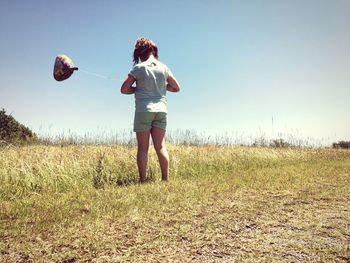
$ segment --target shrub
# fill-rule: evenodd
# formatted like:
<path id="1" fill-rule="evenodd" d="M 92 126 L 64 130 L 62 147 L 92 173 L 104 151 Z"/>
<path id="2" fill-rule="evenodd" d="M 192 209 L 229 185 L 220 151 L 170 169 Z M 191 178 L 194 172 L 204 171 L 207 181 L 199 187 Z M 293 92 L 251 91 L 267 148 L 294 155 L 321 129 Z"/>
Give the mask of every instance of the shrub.
<path id="1" fill-rule="evenodd" d="M 339 141 L 338 143 L 334 143 L 332 144 L 333 148 L 349 149 L 350 149 L 350 141 Z"/>
<path id="2" fill-rule="evenodd" d="M 17 121 L 15 120 L 13 116 L 9 115 L 7 115 L 5 110 L 3 109 L 1 110 L 0 111 L 0 144 L 24 144 L 34 142 L 38 140 L 37 135 L 33 132 L 27 127 L 21 124 Z"/>
<path id="3" fill-rule="evenodd" d="M 270 147 L 279 148 L 286 148 L 291 147 L 290 143 L 287 142 L 282 139 L 274 139 L 276 140 L 272 140 L 270 143 Z"/>

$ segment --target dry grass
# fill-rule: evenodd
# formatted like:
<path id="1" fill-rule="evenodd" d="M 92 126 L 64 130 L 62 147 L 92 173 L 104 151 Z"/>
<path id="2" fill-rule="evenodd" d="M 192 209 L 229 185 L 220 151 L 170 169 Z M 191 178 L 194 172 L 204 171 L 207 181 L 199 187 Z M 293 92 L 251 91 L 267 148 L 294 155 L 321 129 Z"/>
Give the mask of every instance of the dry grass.
<path id="1" fill-rule="evenodd" d="M 348 262 L 350 258 L 349 200 L 350 151 L 323 149 L 285 149 L 226 147 L 208 146 L 204 147 L 170 146 L 171 162 L 171 178 L 169 183 L 158 182 L 160 177 L 154 152 L 150 157 L 150 184 L 136 185 L 137 173 L 134 156 L 136 151 L 135 147 L 117 146 L 40 146 L 0 149 L 0 262 L 79 262 L 83 261 L 102 262 L 233 262 L 274 261 L 297 262 L 305 261 L 334 262 Z"/>

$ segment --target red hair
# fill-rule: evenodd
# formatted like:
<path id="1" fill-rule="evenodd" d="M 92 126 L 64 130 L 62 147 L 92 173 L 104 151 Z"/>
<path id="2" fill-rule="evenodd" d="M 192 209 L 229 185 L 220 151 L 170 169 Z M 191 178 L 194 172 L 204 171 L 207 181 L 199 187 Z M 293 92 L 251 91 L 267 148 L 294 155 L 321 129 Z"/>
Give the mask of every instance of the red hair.
<path id="1" fill-rule="evenodd" d="M 156 45 L 152 40 L 142 37 L 140 38 L 138 38 L 136 42 L 135 47 L 133 54 L 133 61 L 135 66 L 140 60 L 143 61 L 148 59 L 151 54 L 153 54 L 154 57 L 158 59 L 158 49 Z"/>

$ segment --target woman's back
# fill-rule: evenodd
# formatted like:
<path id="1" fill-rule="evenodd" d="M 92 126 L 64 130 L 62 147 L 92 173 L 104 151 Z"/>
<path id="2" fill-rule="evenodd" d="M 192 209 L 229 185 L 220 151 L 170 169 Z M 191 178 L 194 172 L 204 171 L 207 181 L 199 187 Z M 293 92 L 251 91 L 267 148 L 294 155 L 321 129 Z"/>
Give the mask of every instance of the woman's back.
<path id="1" fill-rule="evenodd" d="M 136 107 L 136 111 L 145 112 L 167 112 L 167 103 L 166 96 L 167 84 L 167 80 L 172 74 L 166 65 L 162 63 L 155 58 L 151 55 L 147 60 L 135 65 L 129 73 L 136 81 L 135 95 Z"/>
<path id="2" fill-rule="evenodd" d="M 156 59 L 152 56 L 150 56 L 149 59 L 134 66 L 134 67 L 129 74 L 133 76 L 136 80 L 135 98 L 160 98 L 165 97 L 166 93 L 166 88 L 167 80 L 171 73 L 167 66 Z"/>

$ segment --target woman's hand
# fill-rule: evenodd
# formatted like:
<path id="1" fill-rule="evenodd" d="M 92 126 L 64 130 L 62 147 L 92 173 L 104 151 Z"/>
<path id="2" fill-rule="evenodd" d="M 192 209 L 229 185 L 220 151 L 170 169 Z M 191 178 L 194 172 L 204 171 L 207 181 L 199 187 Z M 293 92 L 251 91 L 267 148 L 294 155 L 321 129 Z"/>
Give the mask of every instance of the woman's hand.
<path id="1" fill-rule="evenodd" d="M 133 83 L 136 81 L 134 77 L 130 75 L 129 74 L 123 83 L 120 90 L 122 94 L 131 94 L 135 93 L 135 87 L 132 87 Z"/>
<path id="2" fill-rule="evenodd" d="M 174 92 L 178 92 L 180 91 L 180 87 L 177 81 L 174 77 L 168 77 L 167 82 L 167 91 Z"/>

